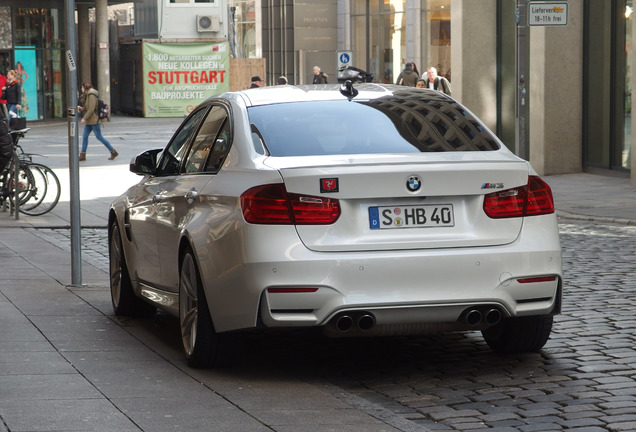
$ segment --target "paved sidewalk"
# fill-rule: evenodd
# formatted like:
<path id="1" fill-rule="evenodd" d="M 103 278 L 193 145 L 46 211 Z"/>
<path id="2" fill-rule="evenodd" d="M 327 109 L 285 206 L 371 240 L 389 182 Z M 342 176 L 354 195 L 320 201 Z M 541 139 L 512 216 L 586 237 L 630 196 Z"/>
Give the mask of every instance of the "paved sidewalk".
<path id="1" fill-rule="evenodd" d="M 549 176 L 543 177 L 551 187 L 553 192 L 557 214 L 562 218 L 577 219 L 620 224 L 636 225 L 636 186 L 631 186 L 629 179 L 582 173 L 565 175 Z"/>
<path id="2" fill-rule="evenodd" d="M 105 251 L 106 212 L 112 199 L 139 179 L 128 171 L 129 159 L 144 149 L 162 146 L 180 123 L 180 119 L 142 119 L 121 117 L 106 125 L 104 133 L 121 155 L 116 161 L 107 161 L 107 151 L 91 136 L 87 162 L 80 166 L 82 242 L 82 285 L 71 287 L 71 260 L 68 240 L 69 214 L 66 123 L 34 126 L 23 142 L 27 151 L 35 149 L 46 158 L 42 161 L 55 169 L 62 181 L 63 195 L 60 204 L 49 214 L 36 217 L 20 215 L 18 221 L 7 213 L 0 213 L 0 260 L 3 268 L 0 286 L 0 431 L 152 431 L 185 430 L 238 431 L 401 431 L 422 430 L 409 421 L 384 412 L 382 408 L 360 400 L 336 387 L 298 382 L 286 376 L 274 377 L 261 376 L 256 370 L 227 373 L 193 370 L 187 367 L 180 352 L 178 332 L 173 319 L 160 316 L 152 320 L 124 320 L 112 316 L 108 285 L 108 264 L 103 254 L 91 255 L 91 247 Z M 552 187 L 559 217 L 636 225 L 636 190 L 627 179 L 585 174 L 544 177 Z"/>

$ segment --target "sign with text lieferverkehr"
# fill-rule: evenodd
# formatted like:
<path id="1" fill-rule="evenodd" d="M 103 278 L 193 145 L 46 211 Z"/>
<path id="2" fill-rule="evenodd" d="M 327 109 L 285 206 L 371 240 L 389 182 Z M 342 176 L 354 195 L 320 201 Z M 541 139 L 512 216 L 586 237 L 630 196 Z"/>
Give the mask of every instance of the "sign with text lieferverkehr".
<path id="1" fill-rule="evenodd" d="M 144 42 L 143 47 L 144 102 L 144 116 L 149 117 L 181 117 L 189 113 L 199 104 L 209 97 L 229 90 L 229 47 L 228 42 L 211 43 L 156 43 Z"/>
<path id="2" fill-rule="evenodd" d="M 530 2 L 527 9 L 528 21 L 528 26 L 563 26 L 567 25 L 567 3 L 561 2 L 545 3 L 547 2 Z"/>

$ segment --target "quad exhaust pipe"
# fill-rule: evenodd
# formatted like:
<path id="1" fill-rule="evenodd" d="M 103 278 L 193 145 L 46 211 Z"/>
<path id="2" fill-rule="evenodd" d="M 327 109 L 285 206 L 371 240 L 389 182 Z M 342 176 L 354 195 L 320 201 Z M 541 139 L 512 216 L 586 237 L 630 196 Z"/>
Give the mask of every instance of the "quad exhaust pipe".
<path id="1" fill-rule="evenodd" d="M 466 310 L 463 314 L 463 320 L 469 327 L 474 327 L 480 324 L 485 324 L 489 326 L 495 325 L 499 323 L 503 317 L 501 310 L 495 307 L 485 308 L 487 309 L 474 308 L 470 308 Z"/>
<path id="2" fill-rule="evenodd" d="M 338 330 L 342 332 L 346 332 L 350 330 L 353 326 L 354 321 L 353 320 L 351 316 L 347 315 L 342 315 L 338 317 L 337 317 L 335 321 L 335 325 Z"/>
<path id="3" fill-rule="evenodd" d="M 376 324 L 376 317 L 370 312 L 363 311 L 357 312 L 342 313 L 335 316 L 331 321 L 332 328 L 341 333 L 345 333 L 353 330 L 359 332 L 366 332 L 372 330 Z M 504 317 L 502 310 L 495 306 L 483 306 L 479 307 L 471 307 L 465 310 L 460 317 L 459 320 L 463 322 L 470 327 L 476 327 L 481 325 L 492 326 L 498 324 Z"/>
<path id="4" fill-rule="evenodd" d="M 371 313 L 363 312 L 363 313 L 352 315 L 346 314 L 338 315 L 333 321 L 337 330 L 341 332 L 347 332 L 356 326 L 356 329 L 364 332 L 370 330 L 374 327 L 376 323 L 376 319 Z"/>

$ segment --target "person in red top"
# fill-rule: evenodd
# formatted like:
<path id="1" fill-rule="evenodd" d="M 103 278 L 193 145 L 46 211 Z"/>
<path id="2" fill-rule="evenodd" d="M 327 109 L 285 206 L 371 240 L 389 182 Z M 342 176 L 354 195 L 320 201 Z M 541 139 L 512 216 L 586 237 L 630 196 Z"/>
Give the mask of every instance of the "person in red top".
<path id="1" fill-rule="evenodd" d="M 8 112 L 7 103 L 6 99 L 1 99 L 1 95 L 2 91 L 6 86 L 7 80 L 6 76 L 0 70 L 0 118 L 5 117 L 3 118 L 8 118 Z"/>

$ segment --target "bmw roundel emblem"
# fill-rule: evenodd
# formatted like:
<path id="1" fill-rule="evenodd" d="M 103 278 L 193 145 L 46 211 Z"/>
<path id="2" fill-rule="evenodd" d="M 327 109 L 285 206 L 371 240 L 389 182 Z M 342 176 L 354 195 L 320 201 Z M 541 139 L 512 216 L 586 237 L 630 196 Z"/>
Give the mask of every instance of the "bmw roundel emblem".
<path id="1" fill-rule="evenodd" d="M 413 175 L 408 178 L 406 185 L 408 190 L 412 192 L 414 192 L 418 191 L 421 187 L 421 181 L 419 177 Z"/>

